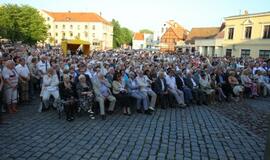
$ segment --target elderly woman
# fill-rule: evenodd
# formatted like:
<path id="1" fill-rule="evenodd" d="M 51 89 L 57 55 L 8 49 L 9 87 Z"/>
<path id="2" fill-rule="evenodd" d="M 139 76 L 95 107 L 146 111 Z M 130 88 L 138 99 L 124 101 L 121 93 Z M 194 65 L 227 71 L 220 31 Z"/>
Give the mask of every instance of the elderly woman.
<path id="1" fill-rule="evenodd" d="M 66 115 L 66 119 L 67 121 L 71 121 L 74 120 L 75 109 L 74 107 L 75 103 L 76 91 L 75 85 L 70 81 L 70 79 L 69 75 L 65 74 L 63 76 L 63 82 L 61 82 L 59 86 L 60 94 L 61 99 L 64 100 L 64 108 Z"/>
<path id="2" fill-rule="evenodd" d="M 2 73 L 4 81 L 4 94 L 7 106 L 9 113 L 13 113 L 19 111 L 16 109 L 18 93 L 17 92 L 18 80 L 19 76 L 16 71 L 15 68 L 15 64 L 12 60 L 8 60 L 6 63 Z"/>
<path id="3" fill-rule="evenodd" d="M 216 90 L 212 89 L 211 84 L 211 79 L 209 75 L 210 74 L 205 73 L 207 72 L 202 72 L 199 80 L 200 87 L 203 92 L 207 95 L 208 101 L 210 104 L 214 102 L 215 96 L 215 91 Z"/>
<path id="4" fill-rule="evenodd" d="M 234 71 L 230 71 L 229 74 L 228 78 L 228 82 L 230 85 L 235 96 L 240 97 L 241 101 L 243 97 L 243 90 L 244 90 L 243 86 L 240 85 L 239 82 L 235 76 L 236 75 Z"/>
<path id="5" fill-rule="evenodd" d="M 123 109 L 123 114 L 126 115 L 131 115 L 130 104 L 131 106 L 130 102 L 131 100 L 126 88 L 126 86 L 124 78 L 123 78 L 121 73 L 117 73 L 114 78 L 114 80 L 112 84 L 112 88 L 113 94 L 116 98 L 116 99 L 119 103 L 119 104 Z"/>
<path id="6" fill-rule="evenodd" d="M 257 84 L 253 82 L 251 78 L 249 77 L 250 75 L 250 70 L 246 69 L 244 70 L 243 71 L 241 77 L 241 81 L 244 86 L 245 87 L 251 90 L 251 97 L 255 98 L 253 97 L 258 96 L 257 88 Z"/>
<path id="7" fill-rule="evenodd" d="M 43 76 L 43 80 L 41 93 L 40 95 L 44 104 L 45 109 L 48 109 L 49 107 L 49 100 L 52 95 L 54 98 L 54 106 L 55 108 L 55 103 L 58 99 L 59 101 L 59 90 L 58 86 L 59 84 L 59 80 L 57 75 L 54 71 L 53 68 L 49 68 L 46 75 Z M 40 110 L 39 110 L 40 112 L 42 111 Z M 40 109 L 42 109 L 41 107 Z"/>
<path id="8" fill-rule="evenodd" d="M 78 77 L 79 82 L 76 86 L 77 93 L 80 103 L 80 108 L 78 109 L 83 109 L 83 110 L 88 112 L 91 119 L 95 119 L 94 114 L 94 112 L 92 110 L 93 105 L 94 97 L 92 86 L 88 80 L 87 82 L 85 75 L 83 75 L 83 74 Z"/>

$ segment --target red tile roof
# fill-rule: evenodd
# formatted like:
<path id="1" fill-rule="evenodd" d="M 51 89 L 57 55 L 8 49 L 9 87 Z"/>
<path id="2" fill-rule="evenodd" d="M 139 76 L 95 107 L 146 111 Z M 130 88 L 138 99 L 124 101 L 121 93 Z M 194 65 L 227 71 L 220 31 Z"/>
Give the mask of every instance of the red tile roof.
<path id="1" fill-rule="evenodd" d="M 96 13 L 88 12 L 51 12 L 43 10 L 46 13 L 54 19 L 54 21 L 59 22 L 70 22 L 68 21 L 75 22 L 101 22 L 105 24 L 111 25 L 110 22 L 109 22 L 97 14 Z"/>
<path id="2" fill-rule="evenodd" d="M 216 36 L 220 31 L 221 28 L 219 27 L 206 27 L 202 28 L 192 28 L 191 32 L 190 33 L 187 38 L 187 42 L 190 43 L 194 43 L 194 40 L 197 39 L 203 39 L 212 38 Z"/>
<path id="3" fill-rule="evenodd" d="M 138 33 L 134 33 L 134 40 L 144 40 L 144 34 L 137 32 Z"/>

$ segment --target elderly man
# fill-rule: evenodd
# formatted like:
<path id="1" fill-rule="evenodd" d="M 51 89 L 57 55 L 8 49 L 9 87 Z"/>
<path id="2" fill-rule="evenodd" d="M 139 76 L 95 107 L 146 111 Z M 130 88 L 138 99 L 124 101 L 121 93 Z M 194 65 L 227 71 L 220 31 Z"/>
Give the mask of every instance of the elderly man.
<path id="1" fill-rule="evenodd" d="M 169 95 L 168 88 L 165 77 L 164 71 L 160 71 L 159 74 L 159 75 L 155 82 L 154 89 L 155 87 L 155 92 L 159 95 L 160 99 L 161 107 L 162 109 L 166 109 L 167 104 L 168 106 L 169 98 L 168 100 Z"/>
<path id="2" fill-rule="evenodd" d="M 27 64 L 26 66 L 26 62 L 24 58 L 20 58 L 19 63 L 15 68 L 19 76 L 19 94 L 20 102 L 28 102 L 29 100 L 29 86 L 30 74 Z"/>
<path id="3" fill-rule="evenodd" d="M 16 107 L 17 107 L 17 99 L 18 95 L 17 92 L 18 80 L 19 76 L 16 71 L 15 68 L 15 64 L 12 60 L 8 60 L 6 63 L 2 73 L 5 84 L 4 82 L 4 94 L 7 106 L 9 113 L 14 113 L 18 111 Z"/>
<path id="4" fill-rule="evenodd" d="M 110 102 L 108 112 L 110 114 L 112 114 L 114 110 L 116 99 L 112 94 L 110 90 L 111 86 L 107 79 L 105 79 L 104 75 L 102 73 L 98 73 L 97 78 L 98 79 L 92 79 L 93 87 L 96 98 L 96 100 L 99 104 L 100 108 L 100 113 L 102 117 L 103 121 L 104 120 L 106 119 L 105 112 L 105 108 L 104 104 L 105 100 L 108 100 Z"/>
<path id="5" fill-rule="evenodd" d="M 142 70 L 138 70 L 138 77 L 137 75 L 136 79 L 140 88 L 140 90 L 146 97 L 150 96 L 151 97 L 150 106 L 149 104 L 149 109 L 153 111 L 155 110 L 155 105 L 157 97 L 156 93 L 151 89 L 151 85 L 153 82 L 145 75 L 144 75 Z"/>
<path id="6" fill-rule="evenodd" d="M 174 71 L 172 69 L 168 69 L 168 76 L 166 78 L 166 82 L 168 86 L 168 90 L 170 94 L 172 94 L 175 98 L 179 106 L 182 107 L 186 106 L 185 102 L 184 101 L 184 95 L 183 91 L 182 91 L 177 88 L 176 81 L 174 75 Z"/>
<path id="7" fill-rule="evenodd" d="M 41 76 L 41 78 L 45 75 L 46 75 L 49 68 L 51 68 L 50 63 L 48 61 L 48 57 L 46 55 L 42 55 L 41 58 L 41 59 L 36 65 L 39 72 Z"/>
<path id="8" fill-rule="evenodd" d="M 184 79 L 185 79 L 181 70 L 179 70 L 175 73 L 177 73 L 175 80 L 176 80 L 176 84 L 178 89 L 184 92 L 184 98 L 187 105 L 189 105 L 192 101 L 193 97 L 192 96 L 192 90 L 186 86 Z"/>

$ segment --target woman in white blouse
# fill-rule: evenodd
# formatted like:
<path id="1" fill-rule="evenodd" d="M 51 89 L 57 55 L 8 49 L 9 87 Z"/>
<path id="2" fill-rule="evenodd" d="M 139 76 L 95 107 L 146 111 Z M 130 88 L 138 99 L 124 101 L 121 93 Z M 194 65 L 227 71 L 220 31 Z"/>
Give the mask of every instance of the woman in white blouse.
<path id="1" fill-rule="evenodd" d="M 59 98 L 59 90 L 58 86 L 59 84 L 59 80 L 57 75 L 52 68 L 49 68 L 46 75 L 43 76 L 43 81 L 41 93 L 42 100 L 44 104 L 46 109 L 48 109 L 49 105 L 49 100 L 50 96 L 53 96 L 54 98 L 54 102 L 56 102 Z M 54 106 L 55 108 L 55 105 Z"/>

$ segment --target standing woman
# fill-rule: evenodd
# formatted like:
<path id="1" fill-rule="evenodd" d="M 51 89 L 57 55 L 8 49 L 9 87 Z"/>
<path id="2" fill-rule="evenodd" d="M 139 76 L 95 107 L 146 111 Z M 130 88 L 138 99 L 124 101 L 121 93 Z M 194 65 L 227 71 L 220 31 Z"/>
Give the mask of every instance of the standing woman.
<path id="1" fill-rule="evenodd" d="M 8 60 L 6 63 L 5 67 L 3 69 L 2 76 L 3 74 L 4 84 L 4 93 L 7 106 L 9 113 L 14 113 L 18 111 L 16 107 L 17 107 L 17 103 L 18 93 L 17 94 L 18 79 L 19 77 L 15 70 L 15 64 L 12 60 Z"/>
<path id="2" fill-rule="evenodd" d="M 114 78 L 114 80 L 112 84 L 113 93 L 123 110 L 123 114 L 126 115 L 131 115 L 130 102 L 131 100 L 126 88 L 125 88 L 126 86 L 121 73 L 117 73 Z"/>

